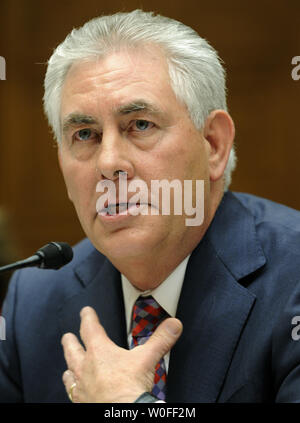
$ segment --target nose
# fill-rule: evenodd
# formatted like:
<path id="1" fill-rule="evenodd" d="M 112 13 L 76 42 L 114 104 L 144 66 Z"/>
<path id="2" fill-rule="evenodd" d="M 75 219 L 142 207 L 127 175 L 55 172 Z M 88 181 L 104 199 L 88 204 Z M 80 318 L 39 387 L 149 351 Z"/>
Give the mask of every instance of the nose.
<path id="1" fill-rule="evenodd" d="M 107 131 L 103 134 L 101 143 L 96 160 L 96 167 L 98 178 L 101 176 L 101 179 L 106 179 L 115 180 L 119 178 L 119 174 L 123 172 L 127 174 L 127 179 L 133 178 L 134 174 L 134 167 L 129 152 L 129 147 L 126 140 L 119 134 L 112 131 Z"/>

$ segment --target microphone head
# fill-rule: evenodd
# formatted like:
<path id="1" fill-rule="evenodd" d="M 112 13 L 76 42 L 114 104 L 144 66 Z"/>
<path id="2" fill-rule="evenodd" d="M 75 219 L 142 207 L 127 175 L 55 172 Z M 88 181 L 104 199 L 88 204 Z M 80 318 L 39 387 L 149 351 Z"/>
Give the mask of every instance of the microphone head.
<path id="1" fill-rule="evenodd" d="M 42 258 L 41 263 L 39 267 L 45 269 L 58 269 L 65 265 L 71 261 L 73 257 L 73 251 L 71 247 L 68 243 L 62 242 L 50 242 L 50 243 L 40 248 L 35 254 Z"/>

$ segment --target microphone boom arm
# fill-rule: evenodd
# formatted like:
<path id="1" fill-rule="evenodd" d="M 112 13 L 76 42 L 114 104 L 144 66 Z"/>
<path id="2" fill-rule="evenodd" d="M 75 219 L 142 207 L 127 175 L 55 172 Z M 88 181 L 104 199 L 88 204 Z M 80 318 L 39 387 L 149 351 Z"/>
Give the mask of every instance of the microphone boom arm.
<path id="1" fill-rule="evenodd" d="M 62 242 L 51 242 L 41 248 L 32 256 L 26 259 L 1 267 L 0 268 L 0 273 L 11 270 L 14 270 L 27 267 L 33 267 L 37 266 L 43 269 L 53 269 L 57 270 L 71 261 L 73 257 L 73 251 L 69 244 Z"/>
<path id="2" fill-rule="evenodd" d="M 39 265 L 42 261 L 42 257 L 40 257 L 40 256 L 36 254 L 24 260 L 21 260 L 11 264 L 0 267 L 0 273 L 11 270 L 16 270 L 20 268 L 30 267 L 35 266 L 39 266 Z"/>

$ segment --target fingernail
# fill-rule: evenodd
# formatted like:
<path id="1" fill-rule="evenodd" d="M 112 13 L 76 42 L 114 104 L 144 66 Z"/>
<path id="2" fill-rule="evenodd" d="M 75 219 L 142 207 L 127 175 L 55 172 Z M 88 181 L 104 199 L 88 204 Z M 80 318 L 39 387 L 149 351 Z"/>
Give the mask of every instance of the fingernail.
<path id="1" fill-rule="evenodd" d="M 173 335 L 178 335 L 181 329 L 181 325 L 178 322 L 174 321 L 167 321 L 166 323 L 166 327 L 167 331 L 171 333 Z"/>
<path id="2" fill-rule="evenodd" d="M 81 318 L 85 315 L 84 314 L 88 312 L 88 307 L 87 306 L 83 307 L 80 311 L 80 316 Z"/>

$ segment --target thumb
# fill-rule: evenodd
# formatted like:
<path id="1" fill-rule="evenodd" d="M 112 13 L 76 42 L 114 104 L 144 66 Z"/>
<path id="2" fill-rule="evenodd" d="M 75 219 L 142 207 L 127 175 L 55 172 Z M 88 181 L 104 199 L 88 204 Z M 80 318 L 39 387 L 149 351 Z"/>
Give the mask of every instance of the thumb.
<path id="1" fill-rule="evenodd" d="M 155 331 L 150 337 L 144 346 L 151 361 L 148 363 L 155 368 L 156 365 L 164 355 L 168 353 L 177 341 L 180 336 L 182 332 L 183 328 L 181 321 L 175 318 L 167 318 L 159 325 Z"/>

